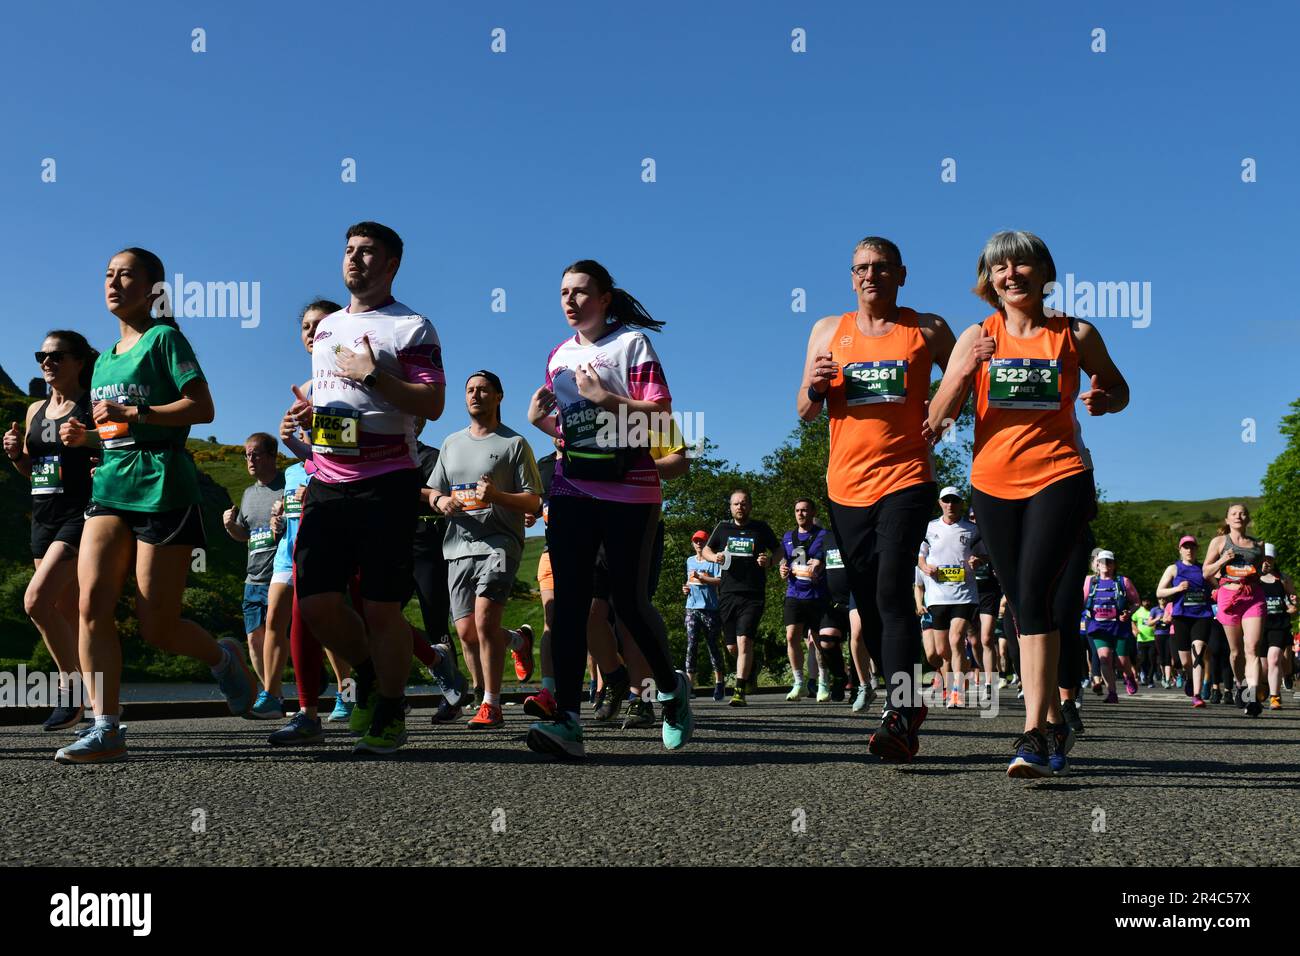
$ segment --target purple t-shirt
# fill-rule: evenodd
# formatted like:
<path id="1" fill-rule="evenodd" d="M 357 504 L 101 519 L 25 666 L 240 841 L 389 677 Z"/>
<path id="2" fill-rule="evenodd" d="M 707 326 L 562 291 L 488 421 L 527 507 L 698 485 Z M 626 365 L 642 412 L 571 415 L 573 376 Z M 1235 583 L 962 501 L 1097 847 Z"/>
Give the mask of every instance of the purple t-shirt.
<path id="1" fill-rule="evenodd" d="M 826 550 L 828 538 L 825 529 L 814 526 L 810 532 L 787 531 L 782 540 L 783 555 L 790 570 L 787 586 L 786 596 L 800 600 L 825 599 L 829 596 L 825 575 Z M 817 560 L 822 564 L 815 577 L 807 574 L 806 567 L 809 560 Z"/>

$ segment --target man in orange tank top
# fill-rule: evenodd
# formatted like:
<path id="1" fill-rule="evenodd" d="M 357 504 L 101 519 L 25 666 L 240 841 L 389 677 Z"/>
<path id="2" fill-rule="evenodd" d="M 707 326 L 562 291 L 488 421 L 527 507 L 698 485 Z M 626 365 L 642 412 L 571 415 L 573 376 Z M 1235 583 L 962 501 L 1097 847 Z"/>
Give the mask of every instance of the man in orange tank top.
<path id="1" fill-rule="evenodd" d="M 926 428 L 926 410 L 932 364 L 945 369 L 955 341 L 952 331 L 940 316 L 897 306 L 897 296 L 908 274 L 895 243 L 872 235 L 857 244 L 851 264 L 852 284 L 858 300 L 857 311 L 824 317 L 812 328 L 796 409 L 802 419 L 812 421 L 827 407 L 831 441 L 827 478 L 832 526 L 848 575 L 869 652 L 886 681 L 886 702 L 881 725 L 869 738 L 869 750 L 886 761 L 909 762 L 919 749 L 917 732 L 926 715 L 919 684 L 921 637 L 911 593 L 917 554 L 933 511 L 937 488 Z"/>

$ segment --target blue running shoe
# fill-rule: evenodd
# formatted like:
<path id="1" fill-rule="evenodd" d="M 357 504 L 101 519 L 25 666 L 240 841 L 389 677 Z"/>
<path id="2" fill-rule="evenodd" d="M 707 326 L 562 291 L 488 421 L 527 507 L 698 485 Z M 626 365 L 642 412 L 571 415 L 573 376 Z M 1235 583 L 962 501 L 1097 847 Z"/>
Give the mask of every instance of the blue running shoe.
<path id="1" fill-rule="evenodd" d="M 344 722 L 349 721 L 353 708 L 353 703 L 344 700 L 342 694 L 336 694 L 335 704 L 333 709 L 326 719 L 327 722 Z"/>
<path id="2" fill-rule="evenodd" d="M 1049 748 L 1045 737 L 1039 729 L 1033 729 L 1022 734 L 1016 741 L 1015 754 L 1007 769 L 1007 776 L 1014 779 L 1035 779 L 1050 776 L 1052 772 L 1049 760 Z"/>
<path id="3" fill-rule="evenodd" d="M 688 743 L 693 735 L 694 721 L 691 705 L 691 687 L 684 673 L 680 670 L 676 672 L 678 680 L 676 688 L 669 694 L 658 692 L 657 697 L 663 708 L 662 740 L 666 750 L 679 750 Z"/>
<path id="4" fill-rule="evenodd" d="M 76 741 L 57 751 L 54 758 L 56 762 L 67 764 L 93 764 L 125 761 L 127 754 L 125 735 L 125 728 L 97 724 L 88 732 L 78 737 Z"/>
<path id="5" fill-rule="evenodd" d="M 456 666 L 453 651 L 448 644 L 435 645 L 439 658 L 438 664 L 429 670 L 436 686 L 446 702 L 453 707 L 459 704 L 467 688 L 465 679 Z"/>
<path id="6" fill-rule="evenodd" d="M 561 759 L 583 759 L 585 754 L 582 725 L 565 712 L 560 712 L 556 720 L 535 722 L 530 727 L 527 737 L 527 747 L 535 752 L 553 755 Z"/>
<path id="7" fill-rule="evenodd" d="M 227 665 L 223 673 L 215 675 L 219 689 L 226 698 L 232 715 L 239 716 L 249 715 L 255 700 L 256 682 L 244 659 L 242 646 L 232 638 L 222 638 L 217 642 L 227 656 Z"/>
<path id="8" fill-rule="evenodd" d="M 274 732 L 268 738 L 270 745 L 277 746 L 318 744 L 324 741 L 324 735 L 320 719 L 311 718 L 305 711 L 298 711 L 285 726 Z"/>
<path id="9" fill-rule="evenodd" d="M 42 725 L 45 732 L 53 732 L 67 729 L 80 723 L 83 713 L 83 707 L 58 706 Z"/>
<path id="10" fill-rule="evenodd" d="M 1065 775 L 1068 771 L 1068 763 L 1067 756 L 1075 742 L 1072 728 L 1068 724 L 1060 725 L 1054 725 L 1048 724 L 1048 728 L 1051 735 L 1052 752 L 1049 756 L 1049 766 L 1053 775 Z"/>
<path id="11" fill-rule="evenodd" d="M 259 693 L 249 716 L 254 719 L 264 720 L 283 719 L 283 701 L 279 698 L 264 690 Z"/>

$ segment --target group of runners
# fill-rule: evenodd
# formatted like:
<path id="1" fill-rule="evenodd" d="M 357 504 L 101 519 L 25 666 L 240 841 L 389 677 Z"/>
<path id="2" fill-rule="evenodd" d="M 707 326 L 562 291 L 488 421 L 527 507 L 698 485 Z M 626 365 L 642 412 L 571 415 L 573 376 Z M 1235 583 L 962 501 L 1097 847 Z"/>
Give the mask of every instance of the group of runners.
<path id="1" fill-rule="evenodd" d="M 342 269 L 348 304 L 316 300 L 300 316 L 312 373 L 282 417 L 278 439 L 302 461 L 280 473 L 275 435 L 256 432 L 244 445 L 252 485 L 223 517 L 226 532 L 249 548 L 243 607 L 248 651 L 180 616 L 190 551 L 205 544 L 197 470 L 184 445 L 190 429 L 217 414 L 198 359 L 173 319 L 153 315 L 165 271 L 157 255 L 134 246 L 110 258 L 103 290 L 120 337 L 101 355 L 76 331 L 49 332 L 36 356 L 50 389 L 4 437 L 5 455 L 31 480 L 34 571 L 25 605 L 61 671 L 91 675 L 93 722 L 55 755 L 63 763 L 107 763 L 127 757 L 126 729 L 120 722 L 121 653 L 114 611 L 132 570 L 140 637 L 163 650 L 205 662 L 235 715 L 283 720 L 281 677 L 288 646 L 301 706 L 269 739 L 272 744 L 316 743 L 324 737 L 316 707 L 326 655 L 342 688 L 330 719 L 347 720 L 359 751 L 390 755 L 406 742 L 405 688 L 413 656 L 428 669 L 444 700 L 433 721 L 451 724 L 469 707 L 468 729 L 501 727 L 501 676 L 508 652 L 521 682 L 533 677 L 532 629 L 504 629 L 501 614 L 518 577 L 526 527 L 544 521 L 547 544 L 538 576 L 546 625 L 540 639 L 541 689 L 525 701 L 530 749 L 568 759 L 584 756 L 582 699 L 594 691 L 593 719 L 652 725 L 659 704 L 663 746 L 675 751 L 691 741 L 697 643 L 708 644 L 717 699 L 726 696 L 724 642 L 736 660 L 731 706 L 744 706 L 756 678 L 756 641 L 769 565 L 787 581 L 784 615 L 797 697 L 818 660 L 818 697 L 849 693 L 855 711 L 867 708 L 879 673 L 886 698 L 867 750 L 886 762 L 908 762 L 918 754 L 926 712 L 919 661 L 948 674 L 944 700 L 955 706 L 965 684 L 967 632 L 981 618 L 969 663 L 986 690 L 999 666 L 993 619 L 1005 599 L 1026 716 L 1007 774 L 1027 778 L 1064 772 L 1077 733 L 1086 655 L 1073 622 L 1085 620 L 1110 697 L 1128 659 L 1115 629 L 1138 603 L 1103 552 L 1089 577 L 1095 492 L 1074 402 L 1095 416 L 1124 410 L 1129 390 L 1095 326 L 1044 309 L 1044 287 L 1056 277 L 1048 247 L 1029 232 L 996 233 L 980 254 L 975 292 L 995 310 L 957 338 L 940 316 L 897 305 L 907 272 L 897 246 L 880 236 L 860 241 L 850 264 L 858 308 L 815 323 L 795 404 L 803 419 L 829 416 L 828 528 L 819 527 L 813 498 L 795 503 L 796 528 L 780 538 L 751 512 L 748 492 L 731 495 L 731 518 L 694 535 L 685 584 L 688 659 L 675 668 L 654 595 L 663 554 L 662 485 L 690 467 L 680 434 L 671 425 L 672 395 L 650 336 L 663 326 L 595 260 L 579 260 L 561 270 L 561 306 L 570 333 L 546 356 L 544 384 L 529 398 L 528 419 L 556 448 L 539 462 L 522 435 L 502 422 L 503 383 L 487 368 L 470 373 L 463 388 L 468 425 L 434 450 L 417 440 L 424 424 L 444 416 L 446 377 L 433 323 L 392 296 L 403 244 L 391 227 L 365 221 L 348 228 Z M 1249 711 L 1272 666 L 1273 617 L 1294 610 L 1294 592 L 1247 533 L 1246 509 L 1234 506 L 1199 566 L 1192 540 L 1161 581 L 1184 680 L 1197 703 L 1213 683 L 1212 602 L 1216 601 L 1240 704 Z M 955 488 L 937 489 L 932 449 L 974 391 L 975 418 L 971 511 Z M 50 731 L 77 728 L 83 714 L 72 701 L 45 723 Z M 425 628 L 410 626 L 402 609 L 418 594 Z M 610 421 L 650 423 L 610 439 Z M 931 366 L 943 379 L 930 399 Z"/>

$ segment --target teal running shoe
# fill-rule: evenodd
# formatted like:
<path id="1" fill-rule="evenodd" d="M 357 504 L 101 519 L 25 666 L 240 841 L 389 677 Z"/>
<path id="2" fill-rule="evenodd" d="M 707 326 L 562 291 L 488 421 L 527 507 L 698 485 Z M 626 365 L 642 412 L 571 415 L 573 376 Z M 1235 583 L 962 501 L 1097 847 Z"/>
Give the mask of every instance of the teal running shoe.
<path id="1" fill-rule="evenodd" d="M 237 716 L 248 716 L 254 704 L 257 684 L 244 658 L 243 649 L 233 638 L 221 638 L 218 642 L 227 656 L 227 665 L 223 673 L 215 676 L 219 688 L 227 700 L 231 714 Z"/>
<path id="2" fill-rule="evenodd" d="M 90 731 L 80 736 L 72 743 L 58 750 L 55 755 L 54 761 L 65 764 L 90 764 L 107 763 L 124 761 L 127 757 L 127 751 L 124 728 L 120 726 L 115 728 L 106 725 L 96 724 Z"/>
<path id="3" fill-rule="evenodd" d="M 560 712 L 555 720 L 534 722 L 530 727 L 527 737 L 527 745 L 531 751 L 552 755 L 562 759 L 579 760 L 585 758 L 582 725 L 565 712 Z"/>
<path id="4" fill-rule="evenodd" d="M 263 690 L 258 695 L 255 703 L 249 715 L 252 719 L 266 720 L 283 719 L 283 701 L 278 697 L 274 696 Z"/>
<path id="5" fill-rule="evenodd" d="M 326 719 L 327 722 L 348 722 L 354 707 L 354 703 L 344 700 L 341 694 L 336 694 L 335 704 L 333 709 Z"/>
<path id="6" fill-rule="evenodd" d="M 320 719 L 311 718 L 305 711 L 298 711 L 284 727 L 270 734 L 268 741 L 273 746 L 305 745 L 323 743 L 324 735 Z"/>
<path id="7" fill-rule="evenodd" d="M 691 690 L 684 673 L 677 671 L 678 683 L 673 692 L 666 694 L 659 692 L 657 697 L 662 706 L 663 719 L 662 738 L 665 749 L 676 750 L 685 746 L 693 736 L 694 722 L 690 699 Z"/>

